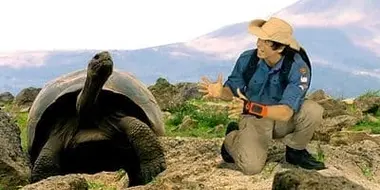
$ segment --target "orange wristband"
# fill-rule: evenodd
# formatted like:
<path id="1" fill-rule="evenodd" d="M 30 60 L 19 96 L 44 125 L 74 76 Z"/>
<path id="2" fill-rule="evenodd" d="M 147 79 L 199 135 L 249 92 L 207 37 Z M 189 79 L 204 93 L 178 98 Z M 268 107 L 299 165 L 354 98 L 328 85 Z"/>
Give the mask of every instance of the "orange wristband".
<path id="1" fill-rule="evenodd" d="M 267 115 L 268 110 L 267 106 L 263 105 L 250 101 L 245 101 L 244 110 L 243 108 L 243 113 L 247 113 L 253 115 L 255 115 L 261 117 L 266 117 Z"/>

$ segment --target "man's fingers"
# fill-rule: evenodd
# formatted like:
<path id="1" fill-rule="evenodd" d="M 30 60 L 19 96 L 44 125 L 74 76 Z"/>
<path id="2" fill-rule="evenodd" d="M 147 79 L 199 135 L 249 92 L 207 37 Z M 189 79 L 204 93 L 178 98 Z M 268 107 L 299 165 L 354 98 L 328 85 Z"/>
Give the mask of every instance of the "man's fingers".
<path id="1" fill-rule="evenodd" d="M 231 106 L 230 108 L 229 106 L 228 112 L 236 112 L 236 110 L 240 110 L 235 106 Z"/>
<path id="2" fill-rule="evenodd" d="M 230 110 L 237 109 L 239 110 L 241 107 L 240 105 L 236 104 L 231 104 L 229 107 Z"/>
<path id="3" fill-rule="evenodd" d="M 201 82 L 200 82 L 198 83 L 197 84 L 198 88 L 202 88 L 207 89 L 209 85 Z"/>
<path id="4" fill-rule="evenodd" d="M 236 115 L 236 113 L 232 112 L 228 112 L 228 116 L 230 117 Z"/>
<path id="5" fill-rule="evenodd" d="M 197 91 L 203 93 L 208 93 L 209 91 L 208 90 L 200 89 Z"/>
<path id="6" fill-rule="evenodd" d="M 203 83 L 198 83 L 198 88 L 204 89 L 208 89 L 208 86 L 210 85 Z"/>
<path id="7" fill-rule="evenodd" d="M 207 85 L 211 83 L 213 83 L 206 77 L 201 77 L 201 80 L 205 82 L 206 85 L 207 83 Z"/>
<path id="8" fill-rule="evenodd" d="M 232 103 L 228 104 L 228 107 L 231 109 L 235 108 L 239 106 L 239 103 L 237 102 L 230 102 Z"/>
<path id="9" fill-rule="evenodd" d="M 201 85 L 202 87 L 206 87 L 210 84 L 206 84 L 205 82 L 199 82 L 196 84 L 200 87 Z"/>
<path id="10" fill-rule="evenodd" d="M 211 94 L 207 94 L 203 96 L 204 99 L 208 99 L 212 97 Z"/>
<path id="11" fill-rule="evenodd" d="M 242 112 L 242 110 L 238 109 L 233 109 L 229 111 L 229 113 L 234 114 L 238 114 Z"/>
<path id="12" fill-rule="evenodd" d="M 217 82 L 222 83 L 223 81 L 223 74 L 220 73 L 218 76 Z"/>
<path id="13" fill-rule="evenodd" d="M 241 109 L 237 107 L 232 107 L 234 108 L 230 108 L 228 111 L 229 114 L 238 114 L 242 113 L 242 109 Z"/>
<path id="14" fill-rule="evenodd" d="M 234 113 L 236 114 L 229 114 L 228 117 L 231 118 L 239 118 L 240 114 L 238 114 Z"/>
<path id="15" fill-rule="evenodd" d="M 236 97 L 233 97 L 232 104 L 237 105 L 242 104 L 245 102 L 241 99 Z"/>

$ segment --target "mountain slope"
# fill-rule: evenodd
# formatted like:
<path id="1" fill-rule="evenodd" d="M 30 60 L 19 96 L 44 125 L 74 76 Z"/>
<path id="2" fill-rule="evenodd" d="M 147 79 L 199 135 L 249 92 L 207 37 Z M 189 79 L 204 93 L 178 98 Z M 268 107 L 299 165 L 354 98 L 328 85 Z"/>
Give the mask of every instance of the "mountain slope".
<path id="1" fill-rule="evenodd" d="M 380 90 L 380 20 L 376 10 L 380 10 L 380 5 L 379 1 L 343 0 L 330 1 L 324 0 L 302 0 L 274 14 L 287 20 L 295 27 L 295 36 L 308 52 L 313 63 L 314 72 L 311 89 L 324 89 L 330 94 L 337 96 L 350 97 L 359 95 L 368 90 Z M 225 79 L 233 67 L 235 61 L 240 53 L 246 49 L 255 47 L 255 38 L 247 32 L 248 23 L 244 22 L 223 27 L 218 30 L 206 34 L 188 42 L 171 44 L 136 50 L 122 50 L 112 51 L 116 68 L 131 72 L 148 85 L 154 83 L 158 77 L 165 77 L 172 83 L 183 81 L 197 82 L 203 74 L 215 79 L 219 72 L 223 73 Z M 11 55 L 7 54 L 0 55 L 0 71 L 5 74 L 0 75 L 0 91 L 10 91 L 15 94 L 22 88 L 29 86 L 42 86 L 45 82 L 62 74 L 86 67 L 87 62 L 96 51 L 92 50 L 77 51 L 25 52 Z M 18 69 L 17 65 L 26 66 Z"/>

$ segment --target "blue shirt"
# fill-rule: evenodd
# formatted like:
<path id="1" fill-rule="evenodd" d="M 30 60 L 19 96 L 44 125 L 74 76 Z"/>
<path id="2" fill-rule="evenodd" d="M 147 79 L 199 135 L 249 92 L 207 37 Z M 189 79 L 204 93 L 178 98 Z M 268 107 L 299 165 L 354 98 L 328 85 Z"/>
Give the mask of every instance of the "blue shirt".
<path id="1" fill-rule="evenodd" d="M 304 100 L 306 93 L 310 85 L 310 71 L 307 65 L 298 53 L 295 54 L 293 63 L 288 76 L 289 84 L 283 89 L 279 80 L 280 72 L 279 73 L 284 57 L 284 55 L 273 68 L 269 67 L 263 59 L 259 60 L 256 70 L 248 84 L 245 84 L 242 73 L 248 64 L 250 58 L 253 53 L 253 50 L 247 50 L 240 55 L 232 71 L 224 85 L 229 87 L 236 97 L 237 95 L 237 88 L 239 88 L 241 92 L 245 92 L 246 97 L 250 100 L 265 105 L 277 105 L 284 104 L 289 106 L 296 112 L 298 112 Z"/>

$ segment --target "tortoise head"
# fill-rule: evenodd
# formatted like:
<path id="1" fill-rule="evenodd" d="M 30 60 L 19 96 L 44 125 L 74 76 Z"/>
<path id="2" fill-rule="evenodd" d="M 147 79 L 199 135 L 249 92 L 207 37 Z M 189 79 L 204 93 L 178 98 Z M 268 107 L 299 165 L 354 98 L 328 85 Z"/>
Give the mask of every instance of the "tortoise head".
<path id="1" fill-rule="evenodd" d="M 107 51 L 103 51 L 94 55 L 93 57 L 90 61 L 88 65 L 87 73 L 89 77 L 93 76 L 101 80 L 103 79 L 107 79 L 112 73 L 113 67 L 113 61 L 109 52 Z"/>

